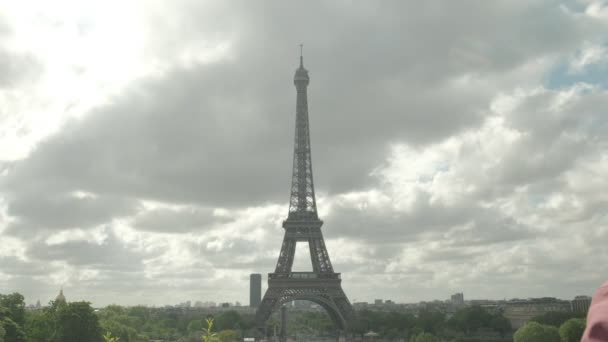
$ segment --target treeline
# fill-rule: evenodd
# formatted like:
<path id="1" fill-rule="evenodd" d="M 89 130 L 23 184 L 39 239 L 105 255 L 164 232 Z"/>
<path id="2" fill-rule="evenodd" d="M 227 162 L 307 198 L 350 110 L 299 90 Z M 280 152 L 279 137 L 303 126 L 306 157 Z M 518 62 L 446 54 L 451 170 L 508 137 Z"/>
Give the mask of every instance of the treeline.
<path id="1" fill-rule="evenodd" d="M 191 310 L 139 307 L 125 307 L 114 305 L 95 311 L 88 302 L 51 302 L 49 306 L 36 310 L 26 310 L 23 296 L 17 293 L 0 296 L 0 342 L 104 342 L 104 335 L 119 338 L 119 342 L 146 342 L 153 340 L 188 342 L 201 341 L 207 318 L 213 318 L 213 328 L 219 342 L 232 342 L 256 334 L 252 315 L 242 315 L 235 311 L 226 311 L 213 316 L 198 310 Z M 565 313 L 548 313 L 537 317 L 513 334 L 510 323 L 500 312 L 490 312 L 479 306 L 472 306 L 461 309 L 448 318 L 442 311 L 420 310 L 417 314 L 396 312 L 359 311 L 351 329 L 354 334 L 362 336 L 371 331 L 378 334 L 375 340 L 391 341 L 402 340 L 413 342 L 453 341 L 460 342 L 487 341 L 566 342 L 579 340 L 585 325 L 583 314 Z M 290 312 L 288 330 L 289 336 L 336 336 L 336 327 L 325 312 Z M 268 322 L 268 334 L 279 328 L 279 317 L 275 313 Z"/>
<path id="2" fill-rule="evenodd" d="M 53 303 L 48 307 L 35 311 L 25 311 L 24 297 L 18 293 L 5 295 L 0 295 L 0 342 L 70 342 L 74 341 L 103 342 L 102 330 L 97 316 L 89 302 L 77 302 L 67 303 L 63 302 Z"/>
<path id="3" fill-rule="evenodd" d="M 359 312 L 357 319 L 353 327 L 353 333 L 362 334 L 371 331 L 378 333 L 380 338 L 387 340 L 394 340 L 403 339 L 409 341 L 432 341 L 437 340 L 464 341 L 484 333 L 484 340 L 509 341 L 512 335 L 510 322 L 500 312 L 492 313 L 479 306 L 472 306 L 461 309 L 448 318 L 445 313 L 438 311 L 421 309 L 417 315 L 410 313 L 363 311 Z"/>
<path id="4" fill-rule="evenodd" d="M 205 320 L 213 317 L 213 330 L 218 333 L 218 339 L 222 342 L 232 342 L 252 334 L 254 326 L 253 321 L 253 316 L 240 314 L 235 311 L 228 311 L 213 315 L 207 313 L 196 311 L 168 310 L 144 307 L 124 307 L 112 305 L 100 310 L 97 314 L 103 329 L 120 338 L 119 342 L 147 342 L 151 339 L 185 342 L 201 341 L 203 328 L 207 327 Z"/>
<path id="5" fill-rule="evenodd" d="M 242 316 L 234 311 L 224 312 L 214 317 L 205 313 L 184 314 L 178 311 L 143 307 L 124 307 L 112 305 L 96 312 L 88 302 L 51 302 L 49 306 L 36 310 L 26 310 L 23 296 L 17 293 L 6 295 L 0 294 L 0 342 L 96 342 L 113 341 L 107 337 L 111 336 L 121 342 L 147 342 L 157 340 L 187 342 L 202 341 L 202 333 L 207 318 L 213 318 L 214 324 L 213 331 L 217 332 L 218 342 L 233 342 L 247 334 L 253 326 L 253 317 Z"/>
<path id="6" fill-rule="evenodd" d="M 532 318 L 531 322 L 514 333 L 508 319 L 499 311 L 491 312 L 479 306 L 470 306 L 459 310 L 449 317 L 444 313 L 432 310 L 420 310 L 417 314 L 392 312 L 382 312 L 365 310 L 358 312 L 357 318 L 352 327 L 353 332 L 359 336 L 364 335 L 370 331 L 379 334 L 374 340 L 391 341 L 402 340 L 412 342 L 434 342 L 438 341 L 469 342 L 494 341 L 537 342 L 562 342 L 579 341 L 585 327 L 584 313 L 562 312 L 548 312 L 542 315 Z M 301 332 L 311 328 L 326 335 L 331 335 L 335 328 L 325 313 L 305 313 L 295 318 L 290 330 L 292 337 L 295 331 Z"/>

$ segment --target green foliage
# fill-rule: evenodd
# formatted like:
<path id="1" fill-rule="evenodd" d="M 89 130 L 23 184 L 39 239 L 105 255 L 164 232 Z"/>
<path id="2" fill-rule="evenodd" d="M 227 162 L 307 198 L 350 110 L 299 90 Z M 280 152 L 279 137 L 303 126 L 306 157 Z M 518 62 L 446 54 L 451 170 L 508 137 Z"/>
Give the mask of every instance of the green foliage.
<path id="1" fill-rule="evenodd" d="M 52 341 L 52 337 L 54 334 L 56 322 L 55 323 L 54 312 L 48 309 L 30 312 L 26 316 L 25 330 L 27 335 L 27 342 L 48 342 Z"/>
<path id="2" fill-rule="evenodd" d="M 4 338 L 5 342 L 26 342 L 26 336 L 21 326 L 20 326 L 10 318 L 5 318 L 0 320 L 0 324 L 5 332 Z"/>
<path id="3" fill-rule="evenodd" d="M 5 295 L 0 295 L 0 307 L 4 307 L 9 311 L 8 315 L 17 325 L 23 326 L 25 322 L 25 304 L 23 295 L 16 293 Z"/>
<path id="4" fill-rule="evenodd" d="M 473 333 L 481 329 L 489 329 L 503 335 L 511 331 L 511 325 L 508 319 L 507 319 L 501 314 L 491 314 L 483 308 L 479 306 L 472 306 L 460 310 L 453 315 L 447 322 L 447 326 L 455 330 L 466 334 Z"/>
<path id="5" fill-rule="evenodd" d="M 105 342 L 118 342 L 120 338 L 116 337 L 113 337 L 111 333 L 110 332 L 106 332 L 103 336 Z"/>
<path id="6" fill-rule="evenodd" d="M 236 331 L 228 329 L 227 330 L 223 330 L 218 333 L 218 338 L 220 342 L 232 342 L 236 341 L 237 337 L 237 335 Z"/>
<path id="7" fill-rule="evenodd" d="M 56 308 L 55 316 L 57 323 L 55 333 L 55 337 L 56 341 L 67 342 L 83 342 L 81 341 L 96 342 L 102 342 L 102 336 L 101 329 L 98 318 L 95 314 L 89 302 L 72 302 L 65 305 L 60 306 Z"/>
<path id="8" fill-rule="evenodd" d="M 214 319 L 212 318 L 207 318 L 206 321 L 207 327 L 202 329 L 203 330 L 203 334 L 202 338 L 203 342 L 217 342 L 218 338 L 217 333 L 212 332 L 213 325 L 214 323 Z"/>
<path id="9" fill-rule="evenodd" d="M 4 342 L 5 341 L 4 338 L 6 334 L 6 332 L 2 326 L 0 326 L 0 342 Z"/>
<path id="10" fill-rule="evenodd" d="M 448 320 L 448 326 L 460 331 L 467 333 L 475 332 L 476 331 L 483 327 L 489 327 L 493 317 L 486 310 L 479 306 L 471 306 L 458 311 Z"/>
<path id="11" fill-rule="evenodd" d="M 414 341 L 415 342 L 438 342 L 438 340 L 433 334 L 429 333 L 422 333 L 418 335 L 417 335 Z"/>
<path id="12" fill-rule="evenodd" d="M 2 339 L 7 342 L 25 342 L 26 338 L 25 331 L 22 329 L 25 322 L 25 307 L 24 298 L 19 292 L 7 295 L 0 295 L 0 327 L 2 330 Z"/>
<path id="13" fill-rule="evenodd" d="M 407 337 L 415 335 L 423 331 L 417 318 L 412 313 L 384 312 L 364 310 L 359 312 L 351 328 L 354 333 L 360 335 L 367 333 L 370 330 L 377 332 L 383 337 L 390 338 L 394 338 L 398 336 L 403 337 Z M 328 317 L 324 317 L 327 326 L 327 331 L 334 329 L 334 325 Z"/>
<path id="14" fill-rule="evenodd" d="M 560 336 L 557 328 L 553 326 L 548 325 L 544 325 L 533 321 L 527 323 L 516 331 L 514 335 L 514 342 L 560 342 Z"/>
<path id="15" fill-rule="evenodd" d="M 506 334 L 512 332 L 512 328 L 511 323 L 508 319 L 501 314 L 497 315 L 493 315 L 493 316 L 489 323 L 489 328 L 493 330 L 504 336 Z"/>
<path id="16" fill-rule="evenodd" d="M 246 325 L 242 318 L 236 311 L 231 310 L 221 314 L 213 320 L 217 330 L 237 329 L 238 327 L 242 327 Z"/>
<path id="17" fill-rule="evenodd" d="M 202 321 L 197 319 L 198 320 L 192 320 L 188 323 L 187 330 L 190 334 L 191 333 L 197 332 L 203 329 Z"/>
<path id="18" fill-rule="evenodd" d="M 4 334 L 3 339 L 7 342 L 26 342 L 26 336 L 24 332 L 22 327 L 13 320 L 11 316 L 12 312 L 8 308 L 0 307 L 0 327 L 2 327 Z"/>
<path id="19" fill-rule="evenodd" d="M 360 311 L 351 327 L 353 333 L 361 335 L 371 330 L 378 332 L 382 339 L 391 340 L 405 339 L 413 340 L 422 333 L 431 333 L 439 339 L 453 340 L 458 338 L 466 340 L 470 336 L 474 336 L 479 331 L 494 332 L 508 339 L 512 330 L 510 322 L 500 313 L 491 313 L 479 306 L 470 306 L 457 311 L 448 321 L 443 313 L 431 310 L 420 310 L 417 317 L 409 313 L 385 312 L 370 311 L 366 310 Z"/>
<path id="20" fill-rule="evenodd" d="M 125 308 L 115 305 L 110 305 L 97 313 L 100 320 L 100 324 L 103 330 L 109 332 L 114 336 L 120 339 L 121 342 L 141 342 L 150 340 L 145 335 L 139 332 L 142 328 L 146 318 L 149 318 L 149 315 L 145 314 L 141 311 L 141 307 L 129 308 Z"/>
<path id="21" fill-rule="evenodd" d="M 559 327 L 565 322 L 572 318 L 584 318 L 586 313 L 574 312 L 548 312 L 541 315 L 532 318 L 531 321 L 534 321 L 544 325 L 550 325 L 555 327 Z"/>
<path id="22" fill-rule="evenodd" d="M 445 320 L 445 314 L 441 312 L 437 311 L 429 310 L 421 310 L 418 315 L 418 324 L 424 332 L 435 333 L 439 332 L 443 328 Z"/>
<path id="23" fill-rule="evenodd" d="M 562 324 L 559 329 L 559 334 L 561 338 L 562 342 L 576 342 L 580 341 L 584 332 L 586 324 L 586 320 L 579 318 L 572 318 Z"/>

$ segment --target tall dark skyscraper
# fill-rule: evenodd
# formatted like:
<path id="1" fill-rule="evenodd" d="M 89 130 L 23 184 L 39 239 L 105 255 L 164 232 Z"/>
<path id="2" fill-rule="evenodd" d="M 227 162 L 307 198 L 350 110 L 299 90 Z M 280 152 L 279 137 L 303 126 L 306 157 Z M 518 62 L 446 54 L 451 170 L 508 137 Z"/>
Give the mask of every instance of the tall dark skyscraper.
<path id="1" fill-rule="evenodd" d="M 262 281 L 261 274 L 260 274 L 255 273 L 250 275 L 250 307 L 257 307 L 260 305 L 261 301 L 261 285 Z"/>

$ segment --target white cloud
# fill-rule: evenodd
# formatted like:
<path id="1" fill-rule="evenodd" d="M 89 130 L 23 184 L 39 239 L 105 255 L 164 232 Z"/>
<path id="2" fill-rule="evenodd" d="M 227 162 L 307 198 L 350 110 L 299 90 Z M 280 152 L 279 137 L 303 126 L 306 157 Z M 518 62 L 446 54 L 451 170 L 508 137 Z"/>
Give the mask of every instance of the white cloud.
<path id="1" fill-rule="evenodd" d="M 588 1 L 585 15 L 571 12 L 551 2 L 475 2 L 437 6 L 398 2 L 387 5 L 307 4 L 290 8 L 278 3 L 232 6 L 223 2 L 123 2 L 84 3 L 76 1 L 42 2 L 25 1 L 14 5 L 6 21 L 0 57 L 30 56 L 32 63 L 13 67 L 10 80 L 0 79 L 0 157 L 1 161 L 0 287 L 23 291 L 29 299 L 56 294 L 53 288 L 64 284 L 71 296 L 105 304 L 110 302 L 164 304 L 191 299 L 246 302 L 247 273 L 273 271 L 283 236 L 281 224 L 287 213 L 294 103 L 290 77 L 297 59 L 297 43 L 306 41 L 306 64 L 311 70 L 310 102 L 313 152 L 319 209 L 331 258 L 351 299 L 368 300 L 381 295 L 411 301 L 444 297 L 457 290 L 471 297 L 571 296 L 590 292 L 607 270 L 593 270 L 587 261 L 607 257 L 602 244 L 608 233 L 605 213 L 608 164 L 605 111 L 608 94 L 594 84 L 579 84 L 554 92 L 543 85 L 548 72 L 566 59 L 575 71 L 604 60 L 602 21 L 604 4 Z M 576 277 L 563 277 L 574 268 L 581 271 Z"/>

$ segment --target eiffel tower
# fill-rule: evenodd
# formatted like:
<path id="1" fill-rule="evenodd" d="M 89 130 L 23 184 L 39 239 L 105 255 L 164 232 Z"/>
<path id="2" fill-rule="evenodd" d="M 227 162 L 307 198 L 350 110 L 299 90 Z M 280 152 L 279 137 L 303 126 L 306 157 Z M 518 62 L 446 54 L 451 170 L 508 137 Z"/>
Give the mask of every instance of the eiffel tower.
<path id="1" fill-rule="evenodd" d="M 265 324 L 272 312 L 280 308 L 286 303 L 296 300 L 308 300 L 323 307 L 341 331 L 347 332 L 355 313 L 346 295 L 342 289 L 340 273 L 335 273 L 326 248 L 321 230 L 323 221 L 318 218 L 314 189 L 312 169 L 308 114 L 307 89 L 309 82 L 308 71 L 304 68 L 302 55 L 300 55 L 300 65 L 295 73 L 294 82 L 297 92 L 295 139 L 291 192 L 288 216 L 283 222 L 285 233 L 275 272 L 268 274 L 268 288 L 256 313 L 256 325 L 263 331 Z M 313 272 L 292 272 L 296 242 L 308 242 Z"/>

